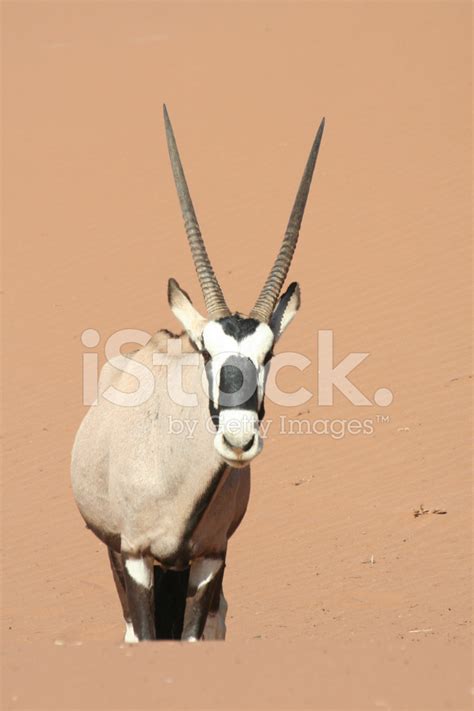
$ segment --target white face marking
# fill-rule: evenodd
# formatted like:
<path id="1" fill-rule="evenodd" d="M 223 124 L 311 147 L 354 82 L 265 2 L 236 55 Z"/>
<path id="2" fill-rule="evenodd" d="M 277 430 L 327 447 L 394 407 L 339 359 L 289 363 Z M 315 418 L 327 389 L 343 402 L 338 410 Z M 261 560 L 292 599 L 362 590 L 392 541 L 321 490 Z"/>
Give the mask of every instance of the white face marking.
<path id="1" fill-rule="evenodd" d="M 204 344 L 212 358 L 223 354 L 227 357 L 232 354 L 245 356 L 251 359 L 257 368 L 262 364 L 266 355 L 271 348 L 274 340 L 274 335 L 270 327 L 266 324 L 260 323 L 254 332 L 239 341 L 225 333 L 221 324 L 211 321 L 205 326 L 202 336 Z"/>
<path id="2" fill-rule="evenodd" d="M 224 409 L 220 412 L 219 419 L 219 431 L 221 431 L 231 446 L 238 448 L 243 448 L 258 431 L 258 416 L 256 412 L 248 410 L 232 409 Z"/>
<path id="3" fill-rule="evenodd" d="M 227 444 L 223 434 L 221 430 L 219 430 L 214 439 L 214 446 L 217 451 L 224 460 L 235 468 L 240 468 L 244 467 L 261 452 L 263 445 L 263 440 L 259 433 L 257 432 L 249 449 L 236 453 L 236 450 Z"/>
<path id="4" fill-rule="evenodd" d="M 189 585 L 197 590 L 199 590 L 213 579 L 222 566 L 222 559 L 205 558 L 192 563 L 189 580 Z"/>
<path id="5" fill-rule="evenodd" d="M 138 584 L 150 590 L 153 580 L 153 563 L 151 559 L 143 558 L 128 558 L 125 563 L 126 570 L 132 579 Z"/>
<path id="6" fill-rule="evenodd" d="M 135 634 L 133 626 L 131 622 L 126 621 L 125 624 L 125 629 L 124 642 L 130 644 L 134 644 L 139 642 L 138 638 Z"/>
<path id="7" fill-rule="evenodd" d="M 257 392 L 258 406 L 260 407 L 262 403 L 264 394 L 266 381 L 268 373 L 268 369 L 261 367 L 257 373 Z"/>
<path id="8" fill-rule="evenodd" d="M 221 367 L 230 355 L 238 355 L 249 358 L 254 364 L 257 370 L 258 386 L 258 402 L 260 407 L 263 398 L 265 374 L 263 363 L 274 342 L 274 334 L 268 325 L 263 323 L 259 324 L 254 332 L 239 341 L 225 333 L 221 324 L 211 321 L 205 326 L 202 336 L 203 343 L 212 360 L 212 390 L 210 394 L 214 407 L 218 409 L 219 397 L 219 378 Z"/>

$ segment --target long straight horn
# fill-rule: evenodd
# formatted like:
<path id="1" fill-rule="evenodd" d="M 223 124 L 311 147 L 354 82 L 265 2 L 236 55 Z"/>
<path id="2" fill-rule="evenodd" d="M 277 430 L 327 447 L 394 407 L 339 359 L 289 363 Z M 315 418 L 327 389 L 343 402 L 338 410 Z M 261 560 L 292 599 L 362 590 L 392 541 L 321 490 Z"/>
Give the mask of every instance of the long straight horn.
<path id="1" fill-rule="evenodd" d="M 165 127 L 169 154 L 175 182 L 185 226 L 187 236 L 197 274 L 207 308 L 210 318 L 217 319 L 231 314 L 227 306 L 221 289 L 212 267 L 203 241 L 184 173 L 172 127 L 165 104 L 163 107 Z"/>
<path id="2" fill-rule="evenodd" d="M 296 246 L 314 170 L 324 129 L 325 119 L 323 118 L 316 135 L 296 197 L 282 244 L 271 271 L 250 314 L 251 317 L 263 322 L 269 321 L 275 306 L 289 269 Z"/>

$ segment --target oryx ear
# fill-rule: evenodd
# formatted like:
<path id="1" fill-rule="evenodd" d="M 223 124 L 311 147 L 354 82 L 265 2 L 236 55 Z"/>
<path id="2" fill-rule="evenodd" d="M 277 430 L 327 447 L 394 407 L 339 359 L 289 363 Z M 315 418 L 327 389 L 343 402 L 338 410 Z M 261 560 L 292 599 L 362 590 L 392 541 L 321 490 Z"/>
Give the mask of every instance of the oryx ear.
<path id="1" fill-rule="evenodd" d="M 300 306 L 300 288 L 298 282 L 292 282 L 285 293 L 281 297 L 271 317 L 269 324 L 275 337 L 276 342 L 293 319 Z"/>
<path id="2" fill-rule="evenodd" d="M 171 309 L 176 318 L 180 321 L 191 339 L 197 347 L 201 348 L 201 339 L 202 331 L 207 321 L 194 307 L 187 293 L 181 289 L 179 285 L 175 279 L 171 278 L 168 282 L 168 301 Z"/>

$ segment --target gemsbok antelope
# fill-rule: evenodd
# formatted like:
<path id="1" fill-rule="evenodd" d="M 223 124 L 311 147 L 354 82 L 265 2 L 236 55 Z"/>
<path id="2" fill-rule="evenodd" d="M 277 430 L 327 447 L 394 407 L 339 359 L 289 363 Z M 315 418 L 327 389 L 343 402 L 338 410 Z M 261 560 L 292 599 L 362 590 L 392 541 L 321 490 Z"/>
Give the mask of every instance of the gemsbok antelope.
<path id="1" fill-rule="evenodd" d="M 295 249 L 324 128 L 324 118 L 315 137 L 279 253 L 249 316 L 230 312 L 209 259 L 194 210 L 169 117 L 164 106 L 164 118 L 169 154 L 189 245 L 207 309 L 207 316 L 201 315 L 174 279 L 168 281 L 168 300 L 172 312 L 185 329 L 179 336 L 160 330 L 141 348 L 124 359 L 131 367 L 117 366 L 112 359 L 101 371 L 97 402 L 89 409 L 77 433 L 72 453 L 72 483 L 75 500 L 88 528 L 108 547 L 109 559 L 124 615 L 126 642 L 160 639 L 224 639 L 226 607 L 222 586 L 227 544 L 246 512 L 250 488 L 250 463 L 264 446 L 258 427 L 264 415 L 264 392 L 266 377 L 274 346 L 300 307 L 300 288 L 294 281 L 280 298 Z M 146 400 L 125 408 L 107 395 L 109 391 L 131 393 L 137 390 L 137 368 L 146 369 L 153 375 L 154 390 Z M 193 422 L 192 438 L 183 427 L 176 433 L 170 430 L 170 421 Z M 171 394 L 177 389 L 194 398 L 192 407 Z"/>

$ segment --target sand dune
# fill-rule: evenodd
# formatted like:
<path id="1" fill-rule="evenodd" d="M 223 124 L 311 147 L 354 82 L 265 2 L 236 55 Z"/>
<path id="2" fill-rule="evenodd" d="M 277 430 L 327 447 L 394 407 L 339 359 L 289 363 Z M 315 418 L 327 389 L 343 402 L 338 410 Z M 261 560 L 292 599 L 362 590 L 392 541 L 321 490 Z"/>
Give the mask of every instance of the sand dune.
<path id="1" fill-rule="evenodd" d="M 3 709 L 216 708 L 466 709 L 470 704 L 471 518 L 470 406 L 471 366 L 467 326 L 470 315 L 470 5 L 466 3 L 54 3 L 4 2 L 4 29 L 4 456 L 2 506 Z M 228 641 L 223 645 L 121 647 L 122 621 L 103 547 L 85 529 L 72 501 L 68 460 L 74 433 L 86 409 L 82 404 L 82 332 L 89 327 L 100 332 L 99 362 L 108 337 L 119 329 L 177 328 L 166 302 L 166 280 L 172 275 L 202 304 L 183 230 L 167 157 L 160 109 L 165 100 L 171 113 L 209 252 L 232 307 L 249 310 L 276 252 L 312 138 L 323 114 L 328 122 L 291 276 L 302 285 L 302 309 L 279 349 L 304 354 L 312 363 L 305 371 L 282 370 L 278 382 L 287 392 L 305 386 L 313 397 L 296 409 L 268 403 L 267 414 L 274 422 L 263 455 L 254 463 L 251 504 L 230 549 L 225 588 L 229 602 Z M 354 351 L 371 353 L 350 377 L 373 404 L 357 408 L 338 392 L 331 407 L 318 404 L 317 336 L 319 330 L 333 330 L 335 361 Z M 371 420 L 372 433 L 339 437 L 330 434 L 290 435 L 280 431 L 280 415 L 302 420 Z M 388 408 L 374 404 L 374 392 L 388 387 L 395 396 Z M 448 512 L 413 516 L 420 507 Z"/>

